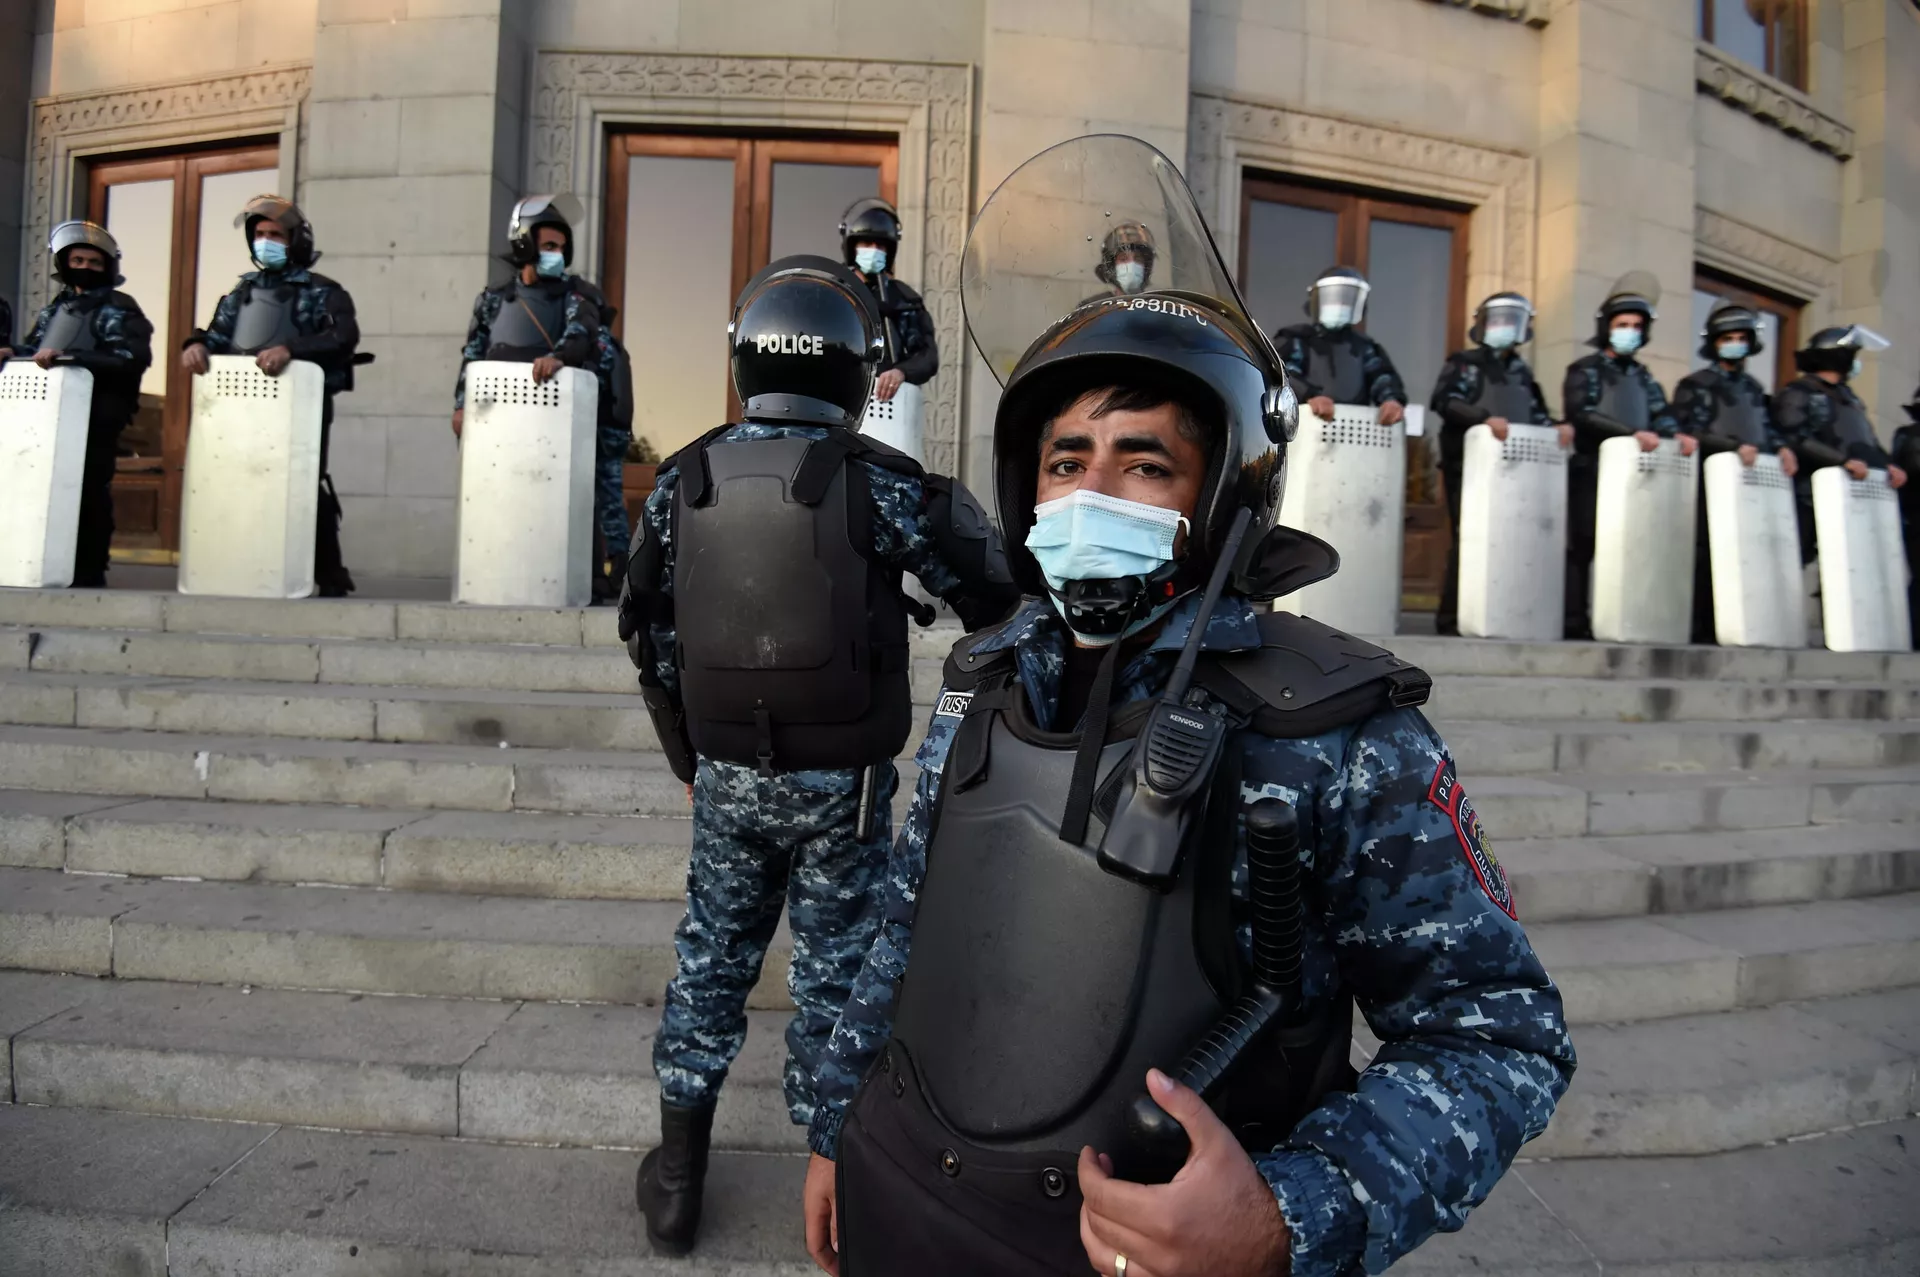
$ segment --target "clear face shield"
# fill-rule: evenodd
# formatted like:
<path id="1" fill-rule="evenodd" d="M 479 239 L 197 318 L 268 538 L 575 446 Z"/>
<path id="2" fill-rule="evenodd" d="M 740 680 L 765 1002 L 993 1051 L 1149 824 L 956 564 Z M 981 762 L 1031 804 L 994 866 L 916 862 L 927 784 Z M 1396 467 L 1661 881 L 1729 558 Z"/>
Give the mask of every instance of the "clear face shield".
<path id="1" fill-rule="evenodd" d="M 1863 354 L 1876 354 L 1888 350 L 1892 344 L 1889 340 L 1872 329 L 1857 324 L 1849 327 L 1838 343 L 1842 346 L 1849 346 Z"/>
<path id="2" fill-rule="evenodd" d="M 1501 300 L 1485 305 L 1481 315 L 1482 339 L 1486 345 L 1495 349 L 1506 349 L 1524 342 L 1527 337 L 1533 313 L 1531 306 L 1520 300 Z"/>
<path id="3" fill-rule="evenodd" d="M 584 208 L 576 198 L 569 194 L 540 194 L 525 197 L 514 206 L 510 217 L 508 239 L 515 239 L 528 231 L 538 222 L 556 218 L 565 222 L 570 229 L 581 225 L 585 217 Z"/>
<path id="4" fill-rule="evenodd" d="M 1363 322 L 1366 300 L 1371 286 L 1364 281 L 1344 276 L 1330 276 L 1317 281 L 1310 290 L 1309 309 L 1316 322 L 1324 328 L 1337 329 Z"/>

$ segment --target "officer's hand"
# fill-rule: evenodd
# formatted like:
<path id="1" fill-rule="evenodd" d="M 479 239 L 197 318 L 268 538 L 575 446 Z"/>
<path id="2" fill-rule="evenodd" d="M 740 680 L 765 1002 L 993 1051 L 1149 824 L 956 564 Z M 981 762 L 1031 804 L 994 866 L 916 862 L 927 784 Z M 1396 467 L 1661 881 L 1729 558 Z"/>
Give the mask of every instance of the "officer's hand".
<path id="1" fill-rule="evenodd" d="M 1509 419 L 1495 416 L 1488 419 L 1485 423 L 1496 440 L 1505 441 L 1510 435 L 1510 424 Z"/>
<path id="2" fill-rule="evenodd" d="M 42 369 L 49 369 L 62 352 L 56 349 L 42 348 L 33 355 L 33 362 Z"/>
<path id="3" fill-rule="evenodd" d="M 1844 468 L 1856 481 L 1864 481 L 1869 475 L 1869 466 L 1862 460 L 1854 459 L 1844 462 Z"/>
<path id="4" fill-rule="evenodd" d="M 1789 448 L 1780 448 L 1777 453 L 1784 475 L 1790 479 L 1797 476 L 1798 468 L 1797 455 Z"/>
<path id="5" fill-rule="evenodd" d="M 693 802 L 693 784 L 689 781 L 685 786 L 687 803 L 691 806 Z"/>
<path id="6" fill-rule="evenodd" d="M 183 369 L 194 375 L 204 374 L 210 368 L 208 348 L 203 344 L 195 343 L 186 347 L 182 352 L 179 363 Z"/>
<path id="7" fill-rule="evenodd" d="M 1681 455 L 1685 457 L 1692 457 L 1698 448 L 1698 441 L 1696 437 L 1682 432 L 1676 436 L 1679 442 Z"/>
<path id="8" fill-rule="evenodd" d="M 810 1156 L 803 1194 L 803 1207 L 806 1243 L 809 1254 L 823 1271 L 836 1277 L 839 1271 L 835 1162 L 816 1154 Z"/>
<path id="9" fill-rule="evenodd" d="M 457 439 L 461 439 L 464 421 L 464 407 L 454 409 L 451 422 L 452 430 Z"/>
<path id="10" fill-rule="evenodd" d="M 0 363 L 3 363 L 14 356 L 14 350 L 10 347 L 0 347 Z"/>
<path id="11" fill-rule="evenodd" d="M 1757 459 L 1758 451 L 1756 446 L 1744 444 L 1738 448 L 1738 455 L 1743 466 L 1750 468 L 1754 465 Z"/>
<path id="12" fill-rule="evenodd" d="M 879 374 L 876 380 L 873 394 L 875 399 L 881 402 L 887 402 L 893 399 L 904 382 L 904 375 L 897 369 L 889 369 Z"/>
<path id="13" fill-rule="evenodd" d="M 278 376 L 292 360 L 292 354 L 289 348 L 283 345 L 264 349 L 257 354 L 256 363 L 259 368 L 270 376 Z"/>
<path id="14" fill-rule="evenodd" d="M 1335 412 L 1335 403 L 1329 396 L 1321 395 L 1311 398 L 1308 402 L 1308 407 L 1313 414 L 1325 420 L 1330 420 Z"/>
<path id="15" fill-rule="evenodd" d="M 1575 429 L 1572 424 L 1562 422 L 1556 428 L 1560 447 L 1564 450 L 1569 450 L 1573 448 L 1575 440 Z"/>
<path id="16" fill-rule="evenodd" d="M 1633 436 L 1640 444 L 1642 451 L 1650 452 L 1656 449 L 1660 442 L 1660 437 L 1654 432 L 1650 430 L 1636 431 Z"/>
<path id="17" fill-rule="evenodd" d="M 1191 1148 L 1186 1163 L 1169 1184 L 1150 1186 L 1113 1179 L 1110 1160 L 1089 1147 L 1082 1149 L 1077 1170 L 1082 1196 L 1081 1239 L 1095 1271 L 1112 1277 L 1117 1253 L 1126 1255 L 1128 1277 L 1261 1277 L 1286 1271 L 1291 1243 L 1272 1190 L 1229 1130 L 1194 1091 L 1176 1083 L 1156 1069 L 1146 1075 L 1150 1094 L 1188 1133 Z"/>
<path id="18" fill-rule="evenodd" d="M 542 383 L 556 375 L 564 365 L 558 357 L 551 355 L 546 355 L 534 360 L 532 366 L 532 378 L 537 383 Z"/>
<path id="19" fill-rule="evenodd" d="M 1893 465 L 1889 465 L 1887 471 L 1890 486 L 1896 490 L 1902 488 L 1907 480 L 1907 473 L 1903 468 Z"/>
<path id="20" fill-rule="evenodd" d="M 1380 424 L 1388 426 L 1398 425 L 1405 417 L 1405 407 L 1397 401 L 1391 400 L 1379 406 L 1377 419 Z"/>

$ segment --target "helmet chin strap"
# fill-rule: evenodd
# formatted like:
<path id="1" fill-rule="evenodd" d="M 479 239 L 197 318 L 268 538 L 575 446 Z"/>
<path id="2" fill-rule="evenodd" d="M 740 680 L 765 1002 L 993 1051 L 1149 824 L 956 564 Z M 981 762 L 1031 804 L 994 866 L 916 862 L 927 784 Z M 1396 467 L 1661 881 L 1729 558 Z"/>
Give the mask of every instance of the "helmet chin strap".
<path id="1" fill-rule="evenodd" d="M 1069 581 L 1060 590 L 1047 583 L 1047 590 L 1062 605 L 1062 614 L 1070 630 L 1084 638 L 1118 640 L 1134 619 L 1176 598 L 1182 592 L 1177 583 L 1187 560 L 1173 560 L 1148 575 Z"/>

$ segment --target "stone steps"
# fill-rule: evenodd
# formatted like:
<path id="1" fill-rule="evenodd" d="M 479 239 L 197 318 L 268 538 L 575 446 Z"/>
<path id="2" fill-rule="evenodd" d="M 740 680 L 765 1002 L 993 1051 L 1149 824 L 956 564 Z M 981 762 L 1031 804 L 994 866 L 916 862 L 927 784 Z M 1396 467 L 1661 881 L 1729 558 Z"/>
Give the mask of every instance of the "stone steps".
<path id="1" fill-rule="evenodd" d="M 0 1037 L 10 1038 L 12 1093 L 17 1103 L 571 1146 L 645 1149 L 657 1140 L 657 1089 L 649 1056 L 659 1011 L 642 1007 L 359 995 L 0 972 Z M 1686 1155 L 1716 1152 L 1915 1112 L 1915 1065 L 1920 1062 L 1920 988 L 1581 1030 L 1581 1070 L 1548 1131 L 1526 1150 L 1534 1157 Z M 728 1077 L 716 1123 L 716 1145 L 730 1150 L 801 1152 L 804 1132 L 790 1123 L 781 1090 L 784 1013 L 750 1012 L 747 1044 Z"/>
<path id="2" fill-rule="evenodd" d="M 607 817 L 514 812 L 438 811 L 96 796 L 0 789 L 0 865 L 150 877 L 387 887 L 407 890 L 584 899 L 679 900 L 683 894 L 691 827 L 686 817 Z M 1497 848 L 1527 923 L 1659 913 L 1678 913 L 1920 890 L 1920 821 L 1764 829 L 1500 841 Z"/>
<path id="3" fill-rule="evenodd" d="M 630 1004 L 655 1004 L 674 968 L 672 933 L 683 909 L 679 901 L 561 900 L 335 888 L 132 879 L 25 869 L 0 869 L 0 966 L 120 977 L 334 991 Z M 1768 1006 L 1779 1002 L 1876 991 L 1920 983 L 1920 894 L 1908 894 L 1707 912 L 1537 924 L 1529 929 L 1534 945 L 1566 996 L 1569 1018 L 1580 1023 L 1630 1021 Z M 750 1006 L 783 1009 L 788 940 L 777 935 Z"/>
<path id="4" fill-rule="evenodd" d="M 436 1272 L 538 1277 L 680 1274 L 690 1277 L 803 1277 L 808 1272 L 798 1204 L 805 1163 L 796 1156 L 720 1152 L 713 1160 L 701 1247 L 690 1261 L 651 1258 L 632 1201 L 633 1155 L 625 1152 L 528 1147 L 420 1136 L 376 1135 L 17 1105 L 0 1107 L 0 1141 L 19 1155 L 0 1162 L 0 1192 L 9 1201 L 8 1228 L 0 1231 L 0 1270 L 23 1277 L 112 1271 L 189 1272 L 206 1277 L 258 1277 L 261 1273 Z M 1910 1188 L 1920 1169 L 1920 1122 L 1908 1120 L 1705 1158 L 1521 1163 L 1458 1233 L 1433 1239 L 1394 1269 L 1418 1277 L 1473 1273 L 1481 1277 L 1704 1276 L 1845 1277 L 1912 1272 L 1920 1256 Z"/>

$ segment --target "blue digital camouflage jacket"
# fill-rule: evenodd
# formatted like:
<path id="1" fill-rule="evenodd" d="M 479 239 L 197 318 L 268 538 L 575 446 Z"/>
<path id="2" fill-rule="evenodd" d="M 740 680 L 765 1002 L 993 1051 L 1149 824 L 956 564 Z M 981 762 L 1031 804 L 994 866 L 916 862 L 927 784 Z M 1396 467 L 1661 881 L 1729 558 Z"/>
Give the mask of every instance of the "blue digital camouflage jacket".
<path id="1" fill-rule="evenodd" d="M 1511 894 L 1455 779 L 1449 751 L 1419 711 L 1403 708 L 1309 739 L 1282 740 L 1243 730 L 1231 739 L 1241 753 L 1243 805 L 1271 796 L 1295 805 L 1311 879 L 1303 993 L 1316 1009 L 1347 990 L 1384 1046 L 1350 1092 L 1330 1094 L 1278 1148 L 1255 1153 L 1291 1234 L 1293 1277 L 1379 1272 L 1437 1231 L 1454 1231 L 1493 1188 L 1524 1142 L 1542 1133 L 1576 1065 L 1559 995 L 1515 918 L 1500 902 Z M 910 955 L 915 911 L 944 761 L 961 718 L 936 711 L 916 758 L 922 773 L 890 861 L 882 929 L 863 966 L 815 1079 L 819 1105 L 808 1135 L 813 1152 L 834 1157 L 844 1112 L 891 1029 L 898 989 Z M 974 651 L 1011 648 L 1037 724 L 1053 725 L 1067 638 L 1050 605 L 1030 599 L 1009 621 L 974 642 Z M 1198 606 L 1189 599 L 1116 680 L 1115 703 L 1155 695 L 1170 672 Z M 1260 644 L 1252 604 L 1227 597 L 1207 626 L 1205 651 L 1242 651 Z M 1243 824 L 1234 891 L 1244 895 L 1246 874 Z"/>
<path id="2" fill-rule="evenodd" d="M 73 353 L 73 364 L 89 369 L 95 377 L 94 417 L 124 419 L 137 408 L 140 379 L 151 363 L 153 327 L 133 297 L 107 288 L 85 295 L 71 286 L 63 286 L 57 295 L 39 311 L 27 334 L 12 347 L 16 356 L 30 356 L 39 350 L 41 339 L 59 306 L 74 300 L 91 301 L 94 294 L 106 293 L 93 312 L 90 325 L 95 347 L 93 351 Z"/>
<path id="3" fill-rule="evenodd" d="M 1429 405 L 1440 416 L 1445 428 L 1460 431 L 1485 422 L 1492 414 L 1478 404 L 1486 384 L 1488 367 L 1499 367 L 1504 384 L 1523 385 L 1530 389 L 1532 402 L 1531 424 L 1548 424 L 1552 418 L 1541 389 L 1527 361 L 1517 353 L 1482 346 L 1453 353 L 1442 366 Z"/>
<path id="4" fill-rule="evenodd" d="M 338 282 L 303 267 L 276 271 L 256 270 L 242 274 L 235 289 L 222 296 L 207 327 L 192 334 L 185 344 L 203 343 L 212 355 L 244 354 L 234 345 L 233 337 L 244 288 L 274 289 L 290 283 L 299 287 L 294 306 L 295 338 L 287 344 L 293 358 L 316 363 L 323 371 L 325 392 L 329 395 L 353 389 L 353 355 L 361 337 L 351 296 Z"/>
<path id="5" fill-rule="evenodd" d="M 1595 455 L 1604 439 L 1613 435 L 1614 430 L 1594 417 L 1605 392 L 1602 369 L 1611 360 L 1625 376 L 1638 382 L 1647 397 L 1649 429 L 1663 437 L 1673 437 L 1679 430 L 1679 424 L 1658 381 L 1644 365 L 1632 357 L 1597 351 L 1569 365 L 1563 381 L 1563 407 L 1565 418 L 1575 426 L 1575 451 L 1582 455 Z"/>
<path id="6" fill-rule="evenodd" d="M 1300 400 L 1304 400 L 1328 392 L 1306 377 L 1310 360 L 1309 343 L 1346 344 L 1360 356 L 1369 402 L 1378 407 L 1391 400 L 1406 405 L 1408 397 L 1403 381 L 1382 345 L 1359 329 L 1349 326 L 1331 331 L 1315 323 L 1303 323 L 1280 329 L 1273 337 L 1276 350 L 1298 387 Z"/>
<path id="7" fill-rule="evenodd" d="M 597 287 L 576 274 L 549 283 L 566 289 L 565 323 L 553 352 L 566 366 L 589 369 L 600 379 L 602 399 L 606 396 L 613 353 L 599 341 L 605 300 Z M 469 363 L 484 359 L 491 344 L 491 328 L 506 301 L 514 295 L 515 280 L 485 289 L 476 297 L 456 379 L 454 402 L 456 410 L 464 406 L 465 374 Z"/>
<path id="8" fill-rule="evenodd" d="M 1733 372 L 1711 365 L 1694 371 L 1676 385 L 1671 407 L 1680 431 L 1698 437 L 1713 436 L 1723 402 L 1734 396 L 1758 403 L 1763 407 L 1767 448 L 1775 450 L 1785 446 L 1785 441 L 1773 419 L 1769 397 L 1757 379 L 1742 368 Z"/>
<path id="9" fill-rule="evenodd" d="M 1786 446 L 1798 449 L 1809 443 L 1822 445 L 1844 454 L 1846 460 L 1860 460 L 1875 468 L 1884 468 L 1892 460 L 1876 440 L 1849 443 L 1841 438 L 1837 430 L 1838 406 L 1842 403 L 1865 410 L 1865 406 L 1846 383 L 1834 385 L 1808 372 L 1782 388 L 1773 399 L 1773 420 Z M 1804 487 L 1814 470 L 1825 463 L 1802 452 L 1799 482 Z"/>

